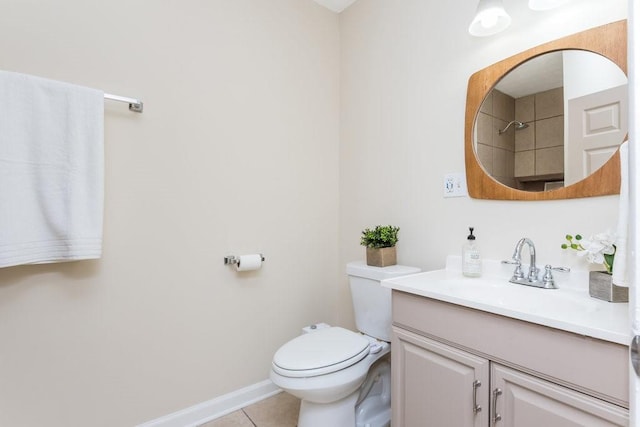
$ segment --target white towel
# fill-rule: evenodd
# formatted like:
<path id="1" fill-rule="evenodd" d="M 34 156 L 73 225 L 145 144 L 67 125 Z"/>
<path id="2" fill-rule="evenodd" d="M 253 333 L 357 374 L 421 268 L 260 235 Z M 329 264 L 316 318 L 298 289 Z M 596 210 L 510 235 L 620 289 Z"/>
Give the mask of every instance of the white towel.
<path id="1" fill-rule="evenodd" d="M 0 71 L 0 268 L 22 264 L 41 263 L 100 258 L 102 250 L 104 160 L 103 139 L 104 95 L 101 91 L 16 73 Z"/>
<path id="2" fill-rule="evenodd" d="M 619 204 L 618 221 L 615 240 L 616 252 L 613 265 L 612 282 L 618 286 L 628 287 L 627 266 L 627 247 L 629 204 L 629 154 L 628 141 L 625 141 L 620 147 L 620 172 L 621 178 Z"/>

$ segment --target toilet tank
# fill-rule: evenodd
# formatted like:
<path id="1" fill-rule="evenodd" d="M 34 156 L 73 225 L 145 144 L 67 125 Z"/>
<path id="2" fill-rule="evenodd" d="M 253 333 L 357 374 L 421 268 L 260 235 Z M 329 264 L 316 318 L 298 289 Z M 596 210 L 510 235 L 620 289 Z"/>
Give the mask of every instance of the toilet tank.
<path id="1" fill-rule="evenodd" d="M 355 261 L 347 264 L 347 272 L 349 279 L 357 329 L 367 335 L 387 342 L 391 342 L 391 289 L 381 286 L 380 281 L 386 279 L 420 272 L 420 268 L 397 265 L 382 267 L 369 266 L 363 261 Z"/>

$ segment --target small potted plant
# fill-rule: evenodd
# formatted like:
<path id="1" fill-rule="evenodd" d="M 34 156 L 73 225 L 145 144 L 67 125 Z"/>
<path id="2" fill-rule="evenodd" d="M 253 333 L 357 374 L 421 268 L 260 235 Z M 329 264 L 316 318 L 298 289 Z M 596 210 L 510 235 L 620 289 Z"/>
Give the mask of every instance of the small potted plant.
<path id="1" fill-rule="evenodd" d="M 585 257 L 589 263 L 597 264 L 601 264 L 605 267 L 606 271 L 589 271 L 589 292 L 591 297 L 605 300 L 611 302 L 628 302 L 628 288 L 619 286 L 613 283 L 612 278 L 613 265 L 616 252 L 616 247 L 614 243 L 614 236 L 609 233 L 599 233 L 587 239 L 578 234 L 574 236 L 570 235 L 565 236 L 566 242 L 561 245 L 562 249 L 571 249 L 577 251 L 578 256 Z"/>
<path id="2" fill-rule="evenodd" d="M 385 226 L 378 225 L 373 229 L 366 228 L 362 233 L 361 240 L 361 245 L 366 246 L 366 259 L 367 265 L 380 267 L 384 267 L 396 264 L 396 250 L 395 246 L 398 241 L 398 235 L 399 227 L 389 225 Z"/>

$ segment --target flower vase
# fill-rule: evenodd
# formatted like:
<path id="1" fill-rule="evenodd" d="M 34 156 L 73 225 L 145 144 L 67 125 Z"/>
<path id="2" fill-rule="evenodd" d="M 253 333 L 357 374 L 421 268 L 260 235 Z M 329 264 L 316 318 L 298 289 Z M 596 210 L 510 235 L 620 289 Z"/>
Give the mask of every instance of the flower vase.
<path id="1" fill-rule="evenodd" d="M 398 264 L 397 263 L 396 258 L 396 247 L 373 248 L 366 247 L 366 261 L 367 265 L 371 266 L 384 267 Z"/>
<path id="2" fill-rule="evenodd" d="M 628 287 L 623 287 L 615 285 L 612 281 L 612 274 L 605 271 L 589 271 L 589 293 L 591 297 L 611 302 L 629 302 L 628 293 Z"/>

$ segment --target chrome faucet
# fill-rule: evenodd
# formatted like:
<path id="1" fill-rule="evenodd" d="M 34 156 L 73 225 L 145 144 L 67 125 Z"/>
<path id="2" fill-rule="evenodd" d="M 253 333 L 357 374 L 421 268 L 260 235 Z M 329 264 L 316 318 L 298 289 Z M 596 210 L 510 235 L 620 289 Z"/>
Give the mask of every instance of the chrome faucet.
<path id="1" fill-rule="evenodd" d="M 515 247 L 512 259 L 517 262 L 517 267 L 511 282 L 515 279 L 519 281 L 524 280 L 524 275 L 520 267 L 521 261 L 521 255 L 522 249 L 525 244 L 528 246 L 530 255 L 529 271 L 528 273 L 527 280 L 530 282 L 534 282 L 538 280 L 538 274 L 539 270 L 536 265 L 536 259 L 535 246 L 532 240 L 528 238 L 524 237 L 519 240 Z"/>
<path id="2" fill-rule="evenodd" d="M 539 275 L 539 270 L 536 265 L 536 260 L 535 245 L 531 239 L 524 237 L 517 242 L 511 261 L 501 261 L 506 264 L 512 264 L 516 265 L 513 275 L 510 280 L 511 283 L 524 285 L 548 289 L 557 289 L 551 273 L 552 270 L 565 271 L 569 271 L 569 269 L 561 267 L 559 268 L 554 268 L 550 265 L 545 266 L 545 273 L 541 278 Z M 521 255 L 522 249 L 525 244 L 528 245 L 530 257 L 529 271 L 526 277 L 522 270 Z"/>

